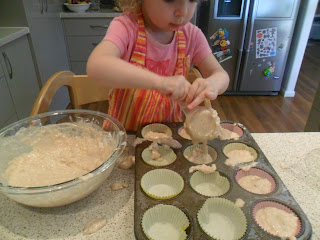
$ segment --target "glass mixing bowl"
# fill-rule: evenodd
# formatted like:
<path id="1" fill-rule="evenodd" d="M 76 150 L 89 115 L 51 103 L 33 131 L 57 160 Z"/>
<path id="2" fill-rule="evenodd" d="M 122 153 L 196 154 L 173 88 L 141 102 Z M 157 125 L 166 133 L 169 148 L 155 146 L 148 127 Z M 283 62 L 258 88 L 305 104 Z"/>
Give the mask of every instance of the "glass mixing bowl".
<path id="1" fill-rule="evenodd" d="M 121 123 L 109 115 L 94 111 L 86 110 L 62 110 L 39 114 L 16 122 L 0 130 L 0 188 L 1 192 L 11 199 L 22 204 L 35 207 L 54 207 L 68 204 L 84 198 L 95 190 L 105 181 L 112 171 L 116 161 L 123 151 L 126 145 L 127 137 L 125 130 Z M 20 147 L 19 142 L 12 152 L 9 145 L 4 144 L 7 138 L 14 137 L 20 129 L 22 131 L 30 127 L 42 127 L 51 124 L 59 124 L 67 122 L 81 122 L 90 123 L 107 132 L 108 136 L 112 136 L 115 148 L 111 155 L 99 166 L 93 170 L 81 176 L 68 181 L 52 185 L 36 187 L 17 187 L 6 184 L 4 180 L 5 170 L 9 167 L 8 163 L 21 154 L 16 152 Z"/>

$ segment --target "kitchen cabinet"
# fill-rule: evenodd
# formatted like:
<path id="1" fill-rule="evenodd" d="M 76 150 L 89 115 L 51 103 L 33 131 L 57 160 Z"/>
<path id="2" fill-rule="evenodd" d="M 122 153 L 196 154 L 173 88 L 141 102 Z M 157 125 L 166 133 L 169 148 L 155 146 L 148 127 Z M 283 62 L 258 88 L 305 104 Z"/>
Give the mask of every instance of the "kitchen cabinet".
<path id="1" fill-rule="evenodd" d="M 76 74 L 86 74 L 86 66 L 87 60 L 89 56 L 93 50 L 99 43 L 103 39 L 105 35 L 109 25 L 113 18 L 114 17 L 108 17 L 104 18 L 63 18 L 63 25 L 67 47 L 69 60 L 72 72 Z"/>
<path id="2" fill-rule="evenodd" d="M 313 22 L 309 37 L 310 39 L 319 40 L 320 38 L 320 0 L 319 0 L 315 14 L 314 18 L 314 22 Z"/>
<path id="3" fill-rule="evenodd" d="M 21 119 L 29 116 L 33 106 L 33 104 L 37 97 L 39 92 L 39 85 L 37 79 L 35 68 L 28 40 L 27 35 L 22 36 L 0 47 L 0 109 L 1 113 L 0 124 L 1 127 L 17 119 Z"/>
<path id="4" fill-rule="evenodd" d="M 69 66 L 62 25 L 60 17 L 60 13 L 64 11 L 64 6 L 65 0 L 11 0 L 9 1 L 2 1 L 0 11 L 0 26 L 9 27 L 29 27 L 30 32 L 32 52 L 36 63 L 37 74 L 39 78 L 39 82 L 41 86 L 56 72 L 64 70 L 70 70 Z M 69 103 L 69 99 L 67 89 L 63 88 L 58 91 L 57 96 L 54 97 L 51 110 L 56 109 L 65 109 Z"/>

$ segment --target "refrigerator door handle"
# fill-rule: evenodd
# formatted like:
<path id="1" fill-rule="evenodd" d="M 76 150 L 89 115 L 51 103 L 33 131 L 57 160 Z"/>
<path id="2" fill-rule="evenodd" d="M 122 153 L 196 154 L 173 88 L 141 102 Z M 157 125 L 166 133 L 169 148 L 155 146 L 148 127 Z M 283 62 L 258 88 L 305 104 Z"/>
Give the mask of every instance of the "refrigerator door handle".
<path id="1" fill-rule="evenodd" d="M 248 38 L 247 36 L 246 40 L 244 49 L 250 51 L 250 46 L 251 40 L 253 33 L 254 26 L 256 13 L 257 6 L 258 1 L 254 0 L 255 1 L 252 1 L 254 5 L 253 6 L 252 12 L 251 13 L 250 18 L 248 22 L 249 22 L 249 25 L 247 34 Z"/>
<path id="2" fill-rule="evenodd" d="M 244 45 L 245 35 L 247 26 L 250 3 L 250 0 L 246 0 L 244 11 L 244 14 L 242 20 L 242 32 L 239 43 L 238 52 L 238 56 L 236 68 L 235 72 L 235 76 L 234 78 L 235 80 L 233 85 L 233 89 L 237 89 L 238 82 L 237 80 L 239 77 L 241 64 L 243 51 Z"/>

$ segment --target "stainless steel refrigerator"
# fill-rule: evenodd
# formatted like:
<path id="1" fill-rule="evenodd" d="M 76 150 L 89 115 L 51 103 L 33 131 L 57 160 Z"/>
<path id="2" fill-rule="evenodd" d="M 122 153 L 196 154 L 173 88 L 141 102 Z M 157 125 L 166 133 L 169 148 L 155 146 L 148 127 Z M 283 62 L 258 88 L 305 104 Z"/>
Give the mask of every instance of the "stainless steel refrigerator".
<path id="1" fill-rule="evenodd" d="M 228 88 L 226 94 L 239 94 L 272 95 L 278 94 L 280 90 L 289 50 L 299 7 L 300 0 L 201 0 L 198 5 L 196 24 L 200 27 L 205 34 L 215 56 L 222 66 L 228 73 L 230 77 L 230 83 Z"/>

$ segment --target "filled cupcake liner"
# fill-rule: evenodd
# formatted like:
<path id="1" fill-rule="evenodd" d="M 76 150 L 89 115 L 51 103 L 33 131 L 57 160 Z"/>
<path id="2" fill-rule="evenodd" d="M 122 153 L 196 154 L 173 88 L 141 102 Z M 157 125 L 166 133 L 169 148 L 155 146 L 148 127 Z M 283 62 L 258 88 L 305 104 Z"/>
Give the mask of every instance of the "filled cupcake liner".
<path id="1" fill-rule="evenodd" d="M 172 130 L 167 126 L 163 124 L 159 123 L 151 123 L 153 124 L 149 124 L 142 128 L 144 129 L 141 130 L 141 134 L 143 138 L 147 138 L 145 137 L 146 133 L 147 133 L 151 131 L 153 132 L 162 133 L 168 136 L 168 137 L 172 137 Z M 155 139 L 146 139 L 152 141 L 157 140 Z"/>
<path id="2" fill-rule="evenodd" d="M 191 177 L 190 180 L 190 184 L 193 189 L 198 193 L 204 196 L 209 197 L 216 197 L 221 196 L 227 193 L 230 188 L 230 184 L 229 180 L 225 177 L 221 176 L 218 171 L 216 171 L 211 174 L 205 174 L 200 171 L 196 171 Z"/>
<path id="3" fill-rule="evenodd" d="M 228 153 L 234 150 L 244 150 L 249 151 L 252 156 L 254 157 L 254 161 L 258 158 L 258 154 L 256 150 L 254 148 L 247 145 L 243 143 L 228 143 L 223 149 L 223 153 L 227 156 Z"/>
<path id="4" fill-rule="evenodd" d="M 202 230 L 208 235 L 213 238 L 217 240 L 230 240 L 228 239 L 236 240 L 241 238 L 245 235 L 247 227 L 247 221 L 245 215 L 242 210 L 229 200 L 222 198 L 208 198 L 205 202 L 201 208 L 198 212 L 197 217 L 199 224 Z"/>
<path id="5" fill-rule="evenodd" d="M 276 182 L 272 175 L 261 169 L 257 168 L 252 168 L 248 171 L 240 170 L 238 170 L 235 176 L 236 181 L 237 181 L 240 186 L 241 187 L 250 192 L 253 192 L 248 189 L 245 188 L 239 184 L 239 180 L 244 177 L 249 176 L 257 176 L 268 180 L 271 184 L 271 188 L 269 192 L 264 194 L 269 194 L 275 191 L 277 186 Z M 256 193 L 254 194 L 258 194 L 260 193 Z"/>
<path id="6" fill-rule="evenodd" d="M 174 151 L 170 148 L 168 149 L 162 145 L 159 145 L 159 151 L 158 151 L 161 156 L 161 159 L 163 160 L 153 160 L 151 156 L 152 152 L 149 148 L 145 148 L 142 153 L 141 156 L 144 162 L 152 166 L 161 167 L 169 165 L 173 163 L 177 158 L 177 157 Z"/>
<path id="7" fill-rule="evenodd" d="M 144 213 L 141 223 L 143 231 L 148 238 L 149 239 L 165 240 L 169 239 L 176 240 L 183 240 L 187 239 L 187 235 L 185 231 L 189 226 L 190 224 L 189 220 L 185 213 L 178 208 L 174 206 L 170 205 L 159 204 L 149 209 Z"/>
<path id="8" fill-rule="evenodd" d="M 178 129 L 178 133 L 182 138 L 186 139 L 191 140 L 191 137 L 189 136 L 184 128 L 185 127 L 182 127 Z"/>
<path id="9" fill-rule="evenodd" d="M 141 187 L 146 194 L 152 198 L 157 199 L 169 199 L 174 197 L 178 195 L 182 191 L 184 187 L 184 183 L 183 179 L 179 174 L 174 171 L 166 169 L 157 169 L 147 172 L 141 179 Z"/>
<path id="10" fill-rule="evenodd" d="M 297 228 L 294 236 L 296 237 L 301 233 L 302 229 L 302 225 L 300 217 L 290 208 L 283 204 L 282 203 L 270 200 L 264 200 L 266 201 L 261 201 L 255 204 L 252 209 L 252 215 L 255 223 L 263 230 L 273 236 L 280 237 L 279 235 L 276 235 L 266 230 L 262 223 L 258 222 L 256 218 L 256 217 L 258 210 L 269 207 L 271 207 L 279 209 L 287 213 L 292 214 L 298 218 Z"/>
<path id="11" fill-rule="evenodd" d="M 220 126 L 223 128 L 235 133 L 239 135 L 239 138 L 243 136 L 244 134 L 244 132 L 242 128 L 237 125 L 233 123 L 220 123 Z"/>
<path id="12" fill-rule="evenodd" d="M 184 157 L 189 161 L 192 162 L 188 159 L 190 157 L 191 157 L 193 152 L 195 148 L 200 149 L 202 148 L 203 144 L 195 144 L 188 146 L 183 152 Z M 211 156 L 212 160 L 213 161 L 208 161 L 201 163 L 191 162 L 196 164 L 206 164 L 211 163 L 217 160 L 218 155 L 215 149 L 212 147 L 208 145 L 207 144 L 208 150 L 208 154 Z"/>

